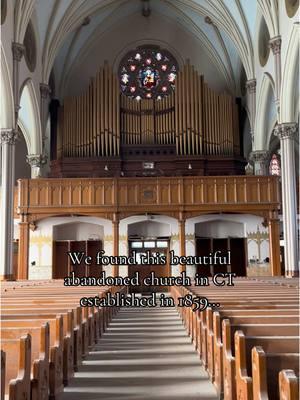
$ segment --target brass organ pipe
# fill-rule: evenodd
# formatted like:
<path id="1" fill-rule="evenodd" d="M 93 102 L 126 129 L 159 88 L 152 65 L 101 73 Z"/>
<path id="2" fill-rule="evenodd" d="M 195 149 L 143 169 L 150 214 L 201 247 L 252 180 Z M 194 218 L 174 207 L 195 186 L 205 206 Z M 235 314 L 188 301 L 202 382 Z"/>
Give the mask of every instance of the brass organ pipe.
<path id="1" fill-rule="evenodd" d="M 87 156 L 90 156 L 91 136 L 91 131 L 90 127 L 92 119 L 91 118 L 90 106 L 91 96 L 91 84 L 90 84 L 88 89 L 87 96 Z"/>
<path id="2" fill-rule="evenodd" d="M 113 155 L 116 156 L 117 154 L 117 141 L 116 122 L 116 111 L 115 106 L 117 101 L 116 94 L 116 78 L 113 74 L 112 81 L 112 110 L 113 116 L 112 125 L 113 145 Z"/>
<path id="3" fill-rule="evenodd" d="M 78 99 L 78 143 L 77 141 L 78 155 L 80 158 L 81 154 L 81 96 L 79 96 Z"/>
<path id="4" fill-rule="evenodd" d="M 229 142 L 229 110 L 229 104 L 227 94 L 226 97 L 226 154 L 229 154 L 229 147 L 230 149 Z"/>
<path id="5" fill-rule="evenodd" d="M 112 102 L 113 98 L 112 93 L 112 75 L 110 67 L 108 70 L 108 84 L 109 92 L 107 100 L 109 108 L 108 123 L 108 130 L 109 148 L 108 155 L 110 155 L 111 156 L 113 151 L 112 150 Z"/>
<path id="6" fill-rule="evenodd" d="M 105 110 L 105 106 L 104 101 L 105 103 L 104 90 L 104 68 L 102 67 L 100 71 L 99 88 L 99 95 L 100 115 L 100 132 L 99 130 L 100 136 L 100 148 L 101 148 L 100 153 L 103 157 L 105 154 L 104 133 L 105 125 L 104 116 Z"/>
<path id="7" fill-rule="evenodd" d="M 190 72 L 191 68 L 189 64 L 187 64 L 186 73 L 186 103 L 187 123 L 187 154 L 191 155 L 191 127 L 190 106 L 191 108 L 190 101 L 191 96 L 190 87 Z"/>
<path id="8" fill-rule="evenodd" d="M 224 127 L 225 129 L 224 122 L 224 102 L 223 95 L 220 95 L 220 126 L 222 127 L 221 136 L 221 154 L 224 154 Z"/>
<path id="9" fill-rule="evenodd" d="M 210 88 L 208 89 L 209 97 L 209 121 L 210 139 L 210 150 L 211 154 L 214 154 L 214 148 L 213 131 L 213 123 L 212 106 L 213 108 L 212 99 L 212 92 Z"/>
<path id="10" fill-rule="evenodd" d="M 212 105 L 212 92 L 210 88 L 208 89 L 209 97 L 209 122 L 210 140 L 210 153 L 213 154 L 214 154 L 214 149 L 213 132 L 213 124 Z"/>
<path id="11" fill-rule="evenodd" d="M 192 68 L 191 66 L 190 77 L 190 92 L 191 100 L 190 104 L 191 110 L 191 136 L 191 154 L 196 154 L 195 149 L 195 115 L 194 111 L 195 103 L 195 97 L 194 93 L 195 89 L 194 72 L 193 66 Z"/>
<path id="12" fill-rule="evenodd" d="M 76 114 L 75 118 L 76 122 L 76 131 L 74 143 L 75 143 L 74 150 L 74 156 L 75 154 L 78 158 L 79 156 L 79 139 L 80 141 L 79 132 L 79 128 L 80 130 L 79 123 L 79 97 L 80 96 L 76 97 L 76 105 L 75 103 Z"/>
<path id="13" fill-rule="evenodd" d="M 234 105 L 233 98 L 231 98 L 232 117 L 232 130 L 231 134 L 232 142 L 232 153 L 234 153 L 235 149 L 235 122 Z"/>
<path id="14" fill-rule="evenodd" d="M 214 150 L 214 154 L 217 154 L 217 147 L 216 130 L 216 95 L 214 91 L 212 91 L 212 98 L 213 102 L 212 106 L 213 120 L 212 118 L 213 126 L 213 132 Z"/>
<path id="15" fill-rule="evenodd" d="M 220 146 L 220 131 L 219 116 L 220 112 L 219 103 L 219 96 L 220 95 L 216 94 L 216 114 L 215 118 L 216 122 L 216 128 L 217 146 L 217 154 L 221 155 Z"/>
<path id="16" fill-rule="evenodd" d="M 83 154 L 83 96 L 81 93 L 80 98 L 80 144 L 80 155 L 82 158 Z"/>
<path id="17" fill-rule="evenodd" d="M 104 64 L 104 119 L 105 123 L 104 127 L 105 137 L 105 156 L 108 156 L 108 132 L 109 110 L 109 106 L 108 95 L 109 97 L 108 88 L 109 84 L 108 77 L 108 65 L 106 61 Z"/>
<path id="18" fill-rule="evenodd" d="M 81 97 L 81 156 L 84 156 L 84 144 L 85 140 L 84 123 L 84 93 Z"/>
<path id="19" fill-rule="evenodd" d="M 150 102 L 149 100 L 149 115 L 151 130 L 151 143 L 154 144 L 154 117 L 153 113 L 154 101 L 152 98 Z"/>
<path id="20" fill-rule="evenodd" d="M 183 150 L 183 154 L 186 155 L 187 153 L 187 125 L 186 106 L 186 65 L 184 66 L 183 79 L 182 91 L 183 93 L 183 103 L 182 101 L 183 107 Z"/>
<path id="21" fill-rule="evenodd" d="M 161 115 L 162 107 L 162 100 L 163 102 L 162 98 L 158 103 L 158 112 L 159 110 L 158 119 L 159 124 L 158 133 L 158 143 L 161 144 L 162 142 L 162 113 Z"/>
<path id="22" fill-rule="evenodd" d="M 82 95 L 80 95 L 79 100 L 79 132 L 80 136 L 79 137 L 79 155 L 81 158 L 82 154 L 82 122 Z"/>
<path id="23" fill-rule="evenodd" d="M 183 120 L 182 103 L 183 97 L 182 88 L 183 76 L 183 72 L 181 71 L 179 75 L 178 84 L 178 109 L 179 133 L 179 154 L 183 154 Z"/>
<path id="24" fill-rule="evenodd" d="M 165 109 L 166 97 L 163 98 L 162 111 L 162 140 L 163 144 L 165 144 L 166 136 L 166 128 L 165 113 Z"/>
<path id="25" fill-rule="evenodd" d="M 98 155 L 101 156 L 102 154 L 102 112 L 103 106 L 101 92 L 101 83 L 102 73 L 102 69 L 101 67 L 97 77 L 97 141 Z"/>
<path id="26" fill-rule="evenodd" d="M 208 155 L 210 154 L 209 133 L 209 126 L 208 122 L 209 118 L 209 107 L 208 100 L 209 102 L 208 95 L 208 91 L 207 86 L 208 85 L 204 84 L 204 91 L 205 95 L 204 99 L 205 115 L 205 140 L 206 154 Z"/>
<path id="27" fill-rule="evenodd" d="M 68 134 L 68 111 L 67 102 L 65 98 L 64 105 L 65 114 L 64 112 L 64 118 L 65 124 L 64 122 L 65 128 L 65 132 L 64 149 L 64 155 L 68 156 L 68 139 L 69 141 Z"/>
<path id="28" fill-rule="evenodd" d="M 125 125 L 126 139 L 126 144 L 129 144 L 129 137 L 128 124 L 128 120 L 127 103 L 127 97 L 124 96 L 124 103 L 125 117 L 124 115 L 125 119 L 125 123 L 124 127 Z"/>
<path id="29" fill-rule="evenodd" d="M 158 109 L 158 102 L 160 102 L 156 99 L 155 98 L 154 104 L 154 108 L 153 113 L 154 111 L 155 128 L 155 142 L 157 145 L 158 141 L 158 113 L 157 115 Z"/>
<path id="30" fill-rule="evenodd" d="M 115 77 L 116 85 L 115 84 L 116 98 L 116 129 L 117 143 L 116 141 L 117 150 L 116 154 L 119 155 L 120 143 L 120 101 L 119 90 L 119 86 L 118 82 L 117 77 Z"/>
<path id="31" fill-rule="evenodd" d="M 198 96 L 199 102 L 199 111 L 198 116 L 199 120 L 200 140 L 200 154 L 203 154 L 204 152 L 204 128 L 203 109 L 203 78 L 201 75 L 199 78 L 199 98 Z"/>
<path id="32" fill-rule="evenodd" d="M 194 69 L 194 73 L 193 76 L 195 88 L 194 89 L 194 119 L 195 139 L 195 152 L 196 154 L 200 154 L 200 138 L 199 119 L 199 98 L 201 94 L 200 89 L 200 84 L 199 86 L 200 80 L 200 76 L 199 79 L 197 73 Z"/>
<path id="33" fill-rule="evenodd" d="M 166 140 L 167 144 L 170 144 L 171 142 L 171 134 L 170 117 L 171 114 L 170 109 L 170 101 L 171 95 L 168 95 L 166 99 L 166 112 L 165 110 L 166 116 L 166 127 L 167 125 Z"/>
<path id="34" fill-rule="evenodd" d="M 138 120 L 137 113 L 137 103 L 134 99 L 133 101 L 134 117 L 134 129 L 135 139 L 136 143 L 140 144 L 139 143 L 138 131 L 137 124 L 137 118 Z"/>
<path id="35" fill-rule="evenodd" d="M 87 126 L 87 115 L 88 117 L 87 110 L 87 93 L 85 93 L 83 97 L 83 123 L 84 121 L 83 128 L 84 140 L 83 153 L 84 158 L 87 154 L 87 133 L 88 135 Z"/>
<path id="36" fill-rule="evenodd" d="M 64 142 L 64 151 L 66 156 L 68 156 L 68 139 L 69 141 L 68 132 L 68 111 L 67 102 L 65 98 L 64 104 L 65 114 L 64 112 L 65 129 L 66 135 Z"/>
<path id="37" fill-rule="evenodd" d="M 174 115 L 175 123 L 175 135 L 176 153 L 178 154 L 180 153 L 179 149 L 179 106 L 178 102 L 179 96 L 178 90 L 179 92 L 180 72 L 177 77 L 177 84 L 175 90 L 174 99 L 175 97 L 175 111 Z"/>

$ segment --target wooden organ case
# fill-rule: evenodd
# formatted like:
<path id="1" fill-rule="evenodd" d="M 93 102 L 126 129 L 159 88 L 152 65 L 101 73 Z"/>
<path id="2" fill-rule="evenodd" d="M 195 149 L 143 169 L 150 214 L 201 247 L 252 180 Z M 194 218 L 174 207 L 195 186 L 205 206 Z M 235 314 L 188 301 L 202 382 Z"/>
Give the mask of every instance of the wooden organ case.
<path id="1" fill-rule="evenodd" d="M 203 175 L 237 175 L 244 174 L 245 161 L 241 155 L 238 103 L 236 99 L 227 94 L 218 94 L 207 85 L 192 65 L 187 62 L 179 72 L 176 79 L 176 88 L 171 94 L 160 99 L 136 99 L 128 97 L 120 92 L 118 77 L 107 63 L 101 68 L 96 77 L 92 79 L 86 92 L 79 96 L 66 98 L 58 110 L 56 125 L 54 131 L 56 136 L 53 141 L 57 146 L 51 154 L 55 154 L 51 163 L 51 177 L 61 177 L 166 176 Z"/>

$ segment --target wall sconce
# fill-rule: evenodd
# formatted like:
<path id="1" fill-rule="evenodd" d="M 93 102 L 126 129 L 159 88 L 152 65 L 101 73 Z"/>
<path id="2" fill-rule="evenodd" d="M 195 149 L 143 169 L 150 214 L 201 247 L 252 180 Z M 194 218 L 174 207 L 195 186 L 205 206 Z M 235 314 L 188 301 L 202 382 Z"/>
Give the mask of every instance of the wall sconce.
<path id="1" fill-rule="evenodd" d="M 189 162 L 188 167 L 189 168 L 187 169 L 192 170 L 192 166 Z"/>
<path id="2" fill-rule="evenodd" d="M 104 170 L 106 171 L 110 170 L 109 169 L 107 165 L 105 165 Z"/>

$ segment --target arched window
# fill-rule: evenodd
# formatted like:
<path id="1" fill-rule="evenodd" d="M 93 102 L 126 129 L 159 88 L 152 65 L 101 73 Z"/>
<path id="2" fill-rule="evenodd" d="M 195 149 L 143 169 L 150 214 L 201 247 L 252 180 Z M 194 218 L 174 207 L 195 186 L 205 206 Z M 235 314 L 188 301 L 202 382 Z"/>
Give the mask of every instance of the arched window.
<path id="1" fill-rule="evenodd" d="M 138 100 L 143 99 L 160 99 L 169 94 L 174 90 L 176 78 L 178 71 L 178 65 L 175 59 L 168 50 L 161 49 L 157 46 L 141 46 L 127 53 L 123 58 L 119 67 L 119 76 L 121 91 L 124 94 L 130 97 Z"/>
<path id="2" fill-rule="evenodd" d="M 275 175 L 280 176 L 281 174 L 280 162 L 279 161 L 278 155 L 274 154 L 273 154 L 270 162 L 269 169 L 270 175 Z"/>

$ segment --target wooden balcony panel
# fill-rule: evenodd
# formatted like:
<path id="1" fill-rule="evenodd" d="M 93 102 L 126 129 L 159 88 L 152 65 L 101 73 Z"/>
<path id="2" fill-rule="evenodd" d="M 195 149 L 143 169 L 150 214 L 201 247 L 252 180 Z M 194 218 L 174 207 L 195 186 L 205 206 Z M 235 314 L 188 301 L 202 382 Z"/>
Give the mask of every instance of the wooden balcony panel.
<path id="1" fill-rule="evenodd" d="M 219 177 L 131 178 L 106 178 L 80 179 L 76 178 L 20 180 L 18 192 L 18 213 L 51 213 L 60 214 L 68 212 L 80 212 L 89 213 L 114 212 L 131 210 L 138 213 L 147 210 L 154 212 L 170 210 L 228 211 L 244 212 L 254 210 L 277 210 L 280 202 L 277 177 L 263 176 L 219 176 Z"/>

